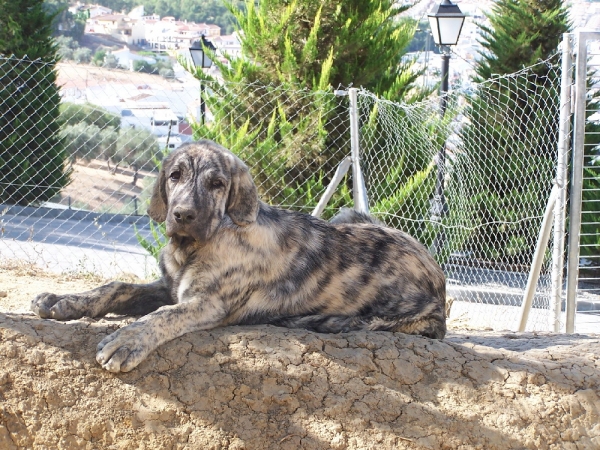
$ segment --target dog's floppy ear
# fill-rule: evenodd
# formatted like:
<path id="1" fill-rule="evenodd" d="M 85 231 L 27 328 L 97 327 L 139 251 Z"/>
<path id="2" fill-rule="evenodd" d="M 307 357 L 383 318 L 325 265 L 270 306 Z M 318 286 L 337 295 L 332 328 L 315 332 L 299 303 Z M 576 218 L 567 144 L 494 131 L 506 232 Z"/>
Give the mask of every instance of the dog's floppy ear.
<path id="1" fill-rule="evenodd" d="M 232 177 L 230 190 L 226 210 L 227 213 L 234 223 L 240 226 L 245 226 L 255 221 L 258 213 L 258 193 L 247 166 L 240 160 L 236 156 L 232 171 Z"/>
<path id="2" fill-rule="evenodd" d="M 166 160 L 164 160 L 158 177 L 155 183 L 150 201 L 150 204 L 147 211 L 149 216 L 155 221 L 161 223 L 165 221 L 167 216 L 167 199 L 165 183 L 166 183 L 165 166 Z"/>

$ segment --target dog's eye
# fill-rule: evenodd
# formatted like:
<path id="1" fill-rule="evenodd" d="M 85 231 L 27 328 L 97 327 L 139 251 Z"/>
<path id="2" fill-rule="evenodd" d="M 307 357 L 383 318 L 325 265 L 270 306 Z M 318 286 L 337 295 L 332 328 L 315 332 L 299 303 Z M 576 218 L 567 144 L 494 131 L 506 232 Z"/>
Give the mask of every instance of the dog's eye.
<path id="1" fill-rule="evenodd" d="M 211 182 L 211 186 L 214 190 L 215 189 L 221 188 L 225 186 L 223 182 L 220 180 L 214 180 Z"/>
<path id="2" fill-rule="evenodd" d="M 181 176 L 181 172 L 179 171 L 173 171 L 170 175 L 170 179 L 173 181 L 177 181 L 179 180 Z"/>

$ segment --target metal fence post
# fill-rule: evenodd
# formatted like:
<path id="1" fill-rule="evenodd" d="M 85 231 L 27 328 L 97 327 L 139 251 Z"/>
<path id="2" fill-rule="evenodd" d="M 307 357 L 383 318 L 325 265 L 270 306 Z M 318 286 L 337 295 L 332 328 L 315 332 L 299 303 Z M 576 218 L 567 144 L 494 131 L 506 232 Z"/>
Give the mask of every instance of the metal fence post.
<path id="1" fill-rule="evenodd" d="M 573 148 L 572 177 L 570 195 L 570 226 L 568 246 L 567 281 L 566 316 L 566 333 L 574 333 L 575 327 L 576 297 L 578 280 L 579 256 L 579 242 L 581 226 L 584 146 L 585 128 L 586 80 L 587 74 L 586 70 L 587 62 L 587 37 L 585 32 L 579 32 L 576 57 L 575 108 L 573 132 Z"/>
<path id="2" fill-rule="evenodd" d="M 552 226 L 550 220 L 555 210 L 556 199 L 559 195 L 559 189 L 556 184 L 552 189 L 543 218 L 537 243 L 525 291 L 521 309 L 521 317 L 518 329 L 521 332 L 525 330 L 530 311 L 532 307 L 536 287 L 544 258 L 544 254 L 546 250 Z"/>
<path id="3" fill-rule="evenodd" d="M 369 214 L 367 193 L 363 176 L 360 165 L 359 123 L 359 115 L 357 95 L 357 88 L 351 88 L 348 90 L 349 98 L 350 129 L 351 133 L 351 151 L 353 182 L 353 191 L 354 207 L 357 211 Z"/>
<path id="4" fill-rule="evenodd" d="M 315 217 L 321 217 L 322 214 L 327 204 L 333 195 L 339 184 L 343 179 L 350 167 L 352 160 L 349 156 L 341 162 L 336 171 L 331 181 L 322 197 L 313 211 L 311 215 Z"/>
<path id="5" fill-rule="evenodd" d="M 557 170 L 555 183 L 559 190 L 554 211 L 554 231 L 552 257 L 550 307 L 552 313 L 550 318 L 553 322 L 553 330 L 559 333 L 561 326 L 561 310 L 563 283 L 564 253 L 567 181 L 568 158 L 570 139 L 571 99 L 572 71 L 572 33 L 563 34 L 562 49 L 561 88 L 559 130 L 557 156 Z"/>

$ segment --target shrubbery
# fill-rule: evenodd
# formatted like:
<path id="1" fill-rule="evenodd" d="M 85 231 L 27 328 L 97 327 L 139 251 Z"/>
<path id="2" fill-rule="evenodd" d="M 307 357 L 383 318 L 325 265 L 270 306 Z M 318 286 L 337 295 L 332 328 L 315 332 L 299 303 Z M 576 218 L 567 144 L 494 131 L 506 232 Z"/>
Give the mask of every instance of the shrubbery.
<path id="1" fill-rule="evenodd" d="M 0 121 L 0 203 L 27 205 L 45 201 L 55 196 L 69 181 L 69 172 L 66 166 L 67 153 L 59 133 L 59 108 L 60 98 L 55 65 L 57 50 L 51 35 L 54 16 L 46 14 L 42 0 L 24 0 L 19 2 L 0 0 L 0 55 L 14 55 L 17 59 L 6 58 L 0 65 L 0 102 L 1 106 Z"/>
<path id="2" fill-rule="evenodd" d="M 73 161 L 80 159 L 86 160 L 97 159 L 105 159 L 113 171 L 119 164 L 136 164 L 139 169 L 153 169 L 155 165 L 153 159 L 158 152 L 158 145 L 155 137 L 148 130 L 141 128 L 120 128 L 120 117 L 110 113 L 102 108 L 89 104 L 82 105 L 64 102 L 61 106 L 61 119 L 62 125 L 61 136 L 64 140 L 67 151 Z M 115 166 L 110 166 L 111 162 Z"/>
<path id="3" fill-rule="evenodd" d="M 61 104 L 60 109 L 60 117 L 63 124 L 72 125 L 83 123 L 93 124 L 101 129 L 111 127 L 117 130 L 119 129 L 121 120 L 119 116 L 111 113 L 100 107 L 88 103 L 84 104 L 78 104 L 66 102 Z"/>
<path id="4" fill-rule="evenodd" d="M 73 55 L 72 58 L 75 62 L 83 64 L 84 63 L 89 63 L 91 60 L 92 55 L 91 50 L 85 47 L 79 47 L 73 51 Z"/>
<path id="5" fill-rule="evenodd" d="M 145 60 L 137 60 L 133 61 L 132 65 L 133 71 L 138 72 L 153 74 L 157 74 L 165 78 L 174 78 L 174 73 L 172 64 L 169 59 L 158 58 L 154 64 L 151 63 Z"/>
<path id="6" fill-rule="evenodd" d="M 396 100 L 417 98 L 420 94 L 414 83 L 420 72 L 411 61 L 402 58 L 416 28 L 416 22 L 398 16 L 402 9 L 396 9 L 391 1 L 307 2 L 291 3 L 279 0 L 271 0 L 258 3 L 248 0 L 243 10 L 232 9 L 239 23 L 243 57 L 231 58 L 226 65 L 214 59 L 226 83 L 216 83 L 201 72 L 196 72 L 210 87 L 205 96 L 208 108 L 214 116 L 212 123 L 196 124 L 195 136 L 211 138 L 230 148 L 249 164 L 262 196 L 267 201 L 309 212 L 315 205 L 339 163 L 349 155 L 347 100 L 333 96 L 332 87 L 346 86 L 352 83 L 365 87 L 386 98 Z M 348 184 L 338 191 L 329 206 L 326 216 L 348 201 Z"/>
<path id="7" fill-rule="evenodd" d="M 491 26 L 482 26 L 482 43 L 486 51 L 485 55 L 476 65 L 476 81 L 481 84 L 470 98 L 466 114 L 471 119 L 461 134 L 462 146 L 456 160 L 455 175 L 475 170 L 475 175 L 462 185 L 463 191 L 477 212 L 472 225 L 473 232 L 466 246 L 477 258 L 508 264 L 530 264 L 535 246 L 540 222 L 537 211 L 543 211 L 550 192 L 555 171 L 556 148 L 559 112 L 559 78 L 557 49 L 563 33 L 569 30 L 567 7 L 560 1 L 499 0 L 488 15 Z M 502 74 L 512 74 L 525 68 L 530 68 L 520 75 L 503 78 Z M 515 34 L 515 29 L 524 30 Z"/>

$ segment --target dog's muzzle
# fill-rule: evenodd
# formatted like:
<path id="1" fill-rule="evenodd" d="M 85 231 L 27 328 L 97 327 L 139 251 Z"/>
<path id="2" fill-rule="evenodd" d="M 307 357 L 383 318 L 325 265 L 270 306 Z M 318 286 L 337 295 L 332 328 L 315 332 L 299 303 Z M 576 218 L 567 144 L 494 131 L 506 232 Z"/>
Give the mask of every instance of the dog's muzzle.
<path id="1" fill-rule="evenodd" d="M 196 218 L 196 212 L 192 208 L 188 208 L 180 206 L 174 207 L 173 213 L 174 219 L 176 223 L 184 226 L 192 223 Z"/>
<path id="2" fill-rule="evenodd" d="M 176 205 L 168 214 L 166 222 L 166 231 L 168 236 L 180 235 L 181 236 L 195 236 L 198 232 L 198 224 L 196 223 L 198 218 L 198 212 L 193 208 L 183 205 Z"/>

